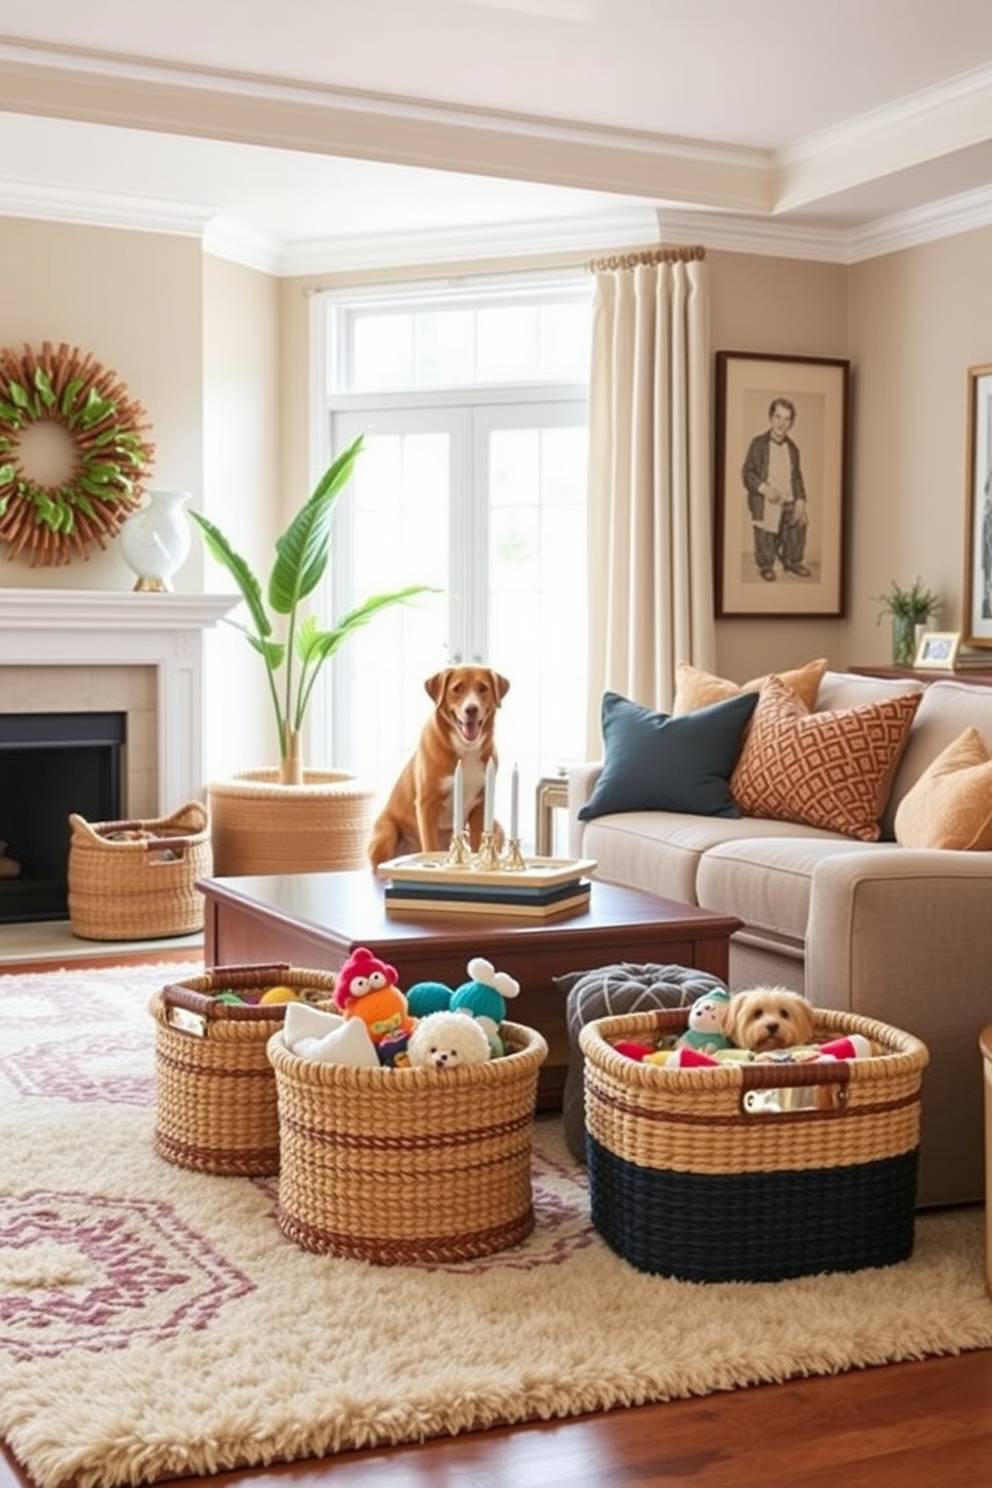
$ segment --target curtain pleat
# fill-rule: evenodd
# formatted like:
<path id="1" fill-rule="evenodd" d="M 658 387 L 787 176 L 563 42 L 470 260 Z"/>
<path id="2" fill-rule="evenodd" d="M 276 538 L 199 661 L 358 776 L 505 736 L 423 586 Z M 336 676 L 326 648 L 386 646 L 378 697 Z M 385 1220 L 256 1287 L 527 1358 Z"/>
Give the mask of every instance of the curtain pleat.
<path id="1" fill-rule="evenodd" d="M 632 255 L 591 266 L 596 276 L 590 385 L 589 520 L 589 641 L 587 747 L 590 758 L 601 754 L 600 711 L 602 693 L 609 689 L 656 709 L 669 710 L 674 694 L 676 661 L 685 660 L 708 670 L 714 666 L 715 634 L 713 618 L 708 292 L 705 261 L 701 251 Z"/>

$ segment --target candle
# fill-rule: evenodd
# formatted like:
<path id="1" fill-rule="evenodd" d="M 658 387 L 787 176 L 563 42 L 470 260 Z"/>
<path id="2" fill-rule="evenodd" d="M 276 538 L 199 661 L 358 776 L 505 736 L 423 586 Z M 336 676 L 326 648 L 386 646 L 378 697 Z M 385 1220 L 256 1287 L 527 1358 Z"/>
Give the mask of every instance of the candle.
<path id="1" fill-rule="evenodd" d="M 494 818 L 495 778 L 496 770 L 494 761 L 490 760 L 486 765 L 484 788 L 484 808 L 483 831 L 489 833 L 493 832 Z"/>
<path id="2" fill-rule="evenodd" d="M 462 761 L 458 760 L 455 767 L 453 778 L 452 831 L 453 840 L 461 833 L 464 827 L 464 779 Z"/>
<path id="3" fill-rule="evenodd" d="M 511 779 L 510 841 L 519 841 L 519 767 L 514 763 Z"/>

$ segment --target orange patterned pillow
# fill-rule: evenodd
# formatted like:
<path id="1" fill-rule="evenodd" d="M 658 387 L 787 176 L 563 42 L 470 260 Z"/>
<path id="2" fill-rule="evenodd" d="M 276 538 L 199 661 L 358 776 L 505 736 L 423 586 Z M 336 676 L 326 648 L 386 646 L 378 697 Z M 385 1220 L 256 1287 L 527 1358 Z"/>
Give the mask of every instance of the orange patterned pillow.
<path id="1" fill-rule="evenodd" d="M 715 702 L 722 701 L 743 692 L 759 691 L 768 680 L 768 676 L 758 677 L 740 685 L 695 667 L 685 662 L 678 662 L 676 669 L 676 694 L 672 714 L 677 715 L 696 711 Z M 828 665 L 826 657 L 809 662 L 802 667 L 777 674 L 786 685 L 811 711 L 814 707 L 820 683 Z"/>
<path id="2" fill-rule="evenodd" d="M 881 818 L 895 771 L 922 694 L 904 694 L 848 709 L 811 713 L 779 678 L 771 676 L 759 696 L 745 743 L 730 783 L 731 795 L 746 815 L 799 822 L 869 841 L 879 839 Z"/>
<path id="3" fill-rule="evenodd" d="M 992 760 L 977 729 L 970 726 L 935 758 L 900 802 L 895 815 L 894 826 L 897 843 L 905 847 L 992 851 Z"/>

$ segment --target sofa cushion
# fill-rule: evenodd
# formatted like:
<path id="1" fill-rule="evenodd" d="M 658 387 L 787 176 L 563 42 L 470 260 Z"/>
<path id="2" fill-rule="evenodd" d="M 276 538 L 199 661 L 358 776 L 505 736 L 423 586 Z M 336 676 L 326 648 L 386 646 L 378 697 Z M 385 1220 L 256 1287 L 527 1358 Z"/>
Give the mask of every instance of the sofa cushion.
<path id="1" fill-rule="evenodd" d="M 709 816 L 738 817 L 741 813 L 731 796 L 728 783 L 739 754 L 743 732 L 758 701 L 758 694 L 744 693 L 680 718 L 652 711 L 613 692 L 603 694 L 601 718 L 604 747 L 604 767 L 589 800 L 577 813 L 584 822 L 605 814 L 656 810 L 686 812 Z"/>
<path id="2" fill-rule="evenodd" d="M 900 802 L 924 772 L 946 747 L 957 739 L 966 728 L 974 727 L 992 754 L 992 687 L 941 678 L 926 687 L 908 741 L 893 782 L 889 811 L 894 826 L 894 816 Z"/>
<path id="3" fill-rule="evenodd" d="M 824 842 L 839 841 L 850 847 L 852 839 L 798 823 L 748 817 L 732 819 L 663 812 L 646 812 L 604 816 L 584 825 L 577 855 L 596 859 L 595 878 L 617 883 L 687 904 L 697 903 L 697 874 L 704 856 L 721 843 L 755 837 L 791 837 Z"/>
<path id="4" fill-rule="evenodd" d="M 969 727 L 939 754 L 901 801 L 895 816 L 896 841 L 903 847 L 992 851 L 992 759 L 977 729 Z"/>
<path id="5" fill-rule="evenodd" d="M 808 833 L 804 837 L 768 836 L 743 838 L 718 844 L 701 858 L 697 874 L 697 890 L 699 906 L 739 918 L 745 926 L 745 932 L 802 948 L 805 942 L 814 872 L 830 855 L 879 852 L 878 844 L 850 840 L 847 836 Z"/>
<path id="6" fill-rule="evenodd" d="M 767 675 L 753 679 L 740 685 L 695 667 L 685 662 L 678 662 L 676 668 L 676 692 L 673 712 L 676 716 L 695 711 L 711 704 L 735 696 L 742 691 L 758 692 L 768 679 Z M 783 671 L 776 675 L 810 708 L 814 707 L 818 690 L 828 664 L 826 658 L 819 658 L 798 669 Z"/>
<path id="7" fill-rule="evenodd" d="M 774 675 L 762 689 L 738 764 L 731 779 L 731 793 L 744 814 L 804 822 L 870 842 L 881 836 L 880 820 L 898 761 L 920 701 L 920 694 L 911 692 L 851 709 L 813 713 Z"/>

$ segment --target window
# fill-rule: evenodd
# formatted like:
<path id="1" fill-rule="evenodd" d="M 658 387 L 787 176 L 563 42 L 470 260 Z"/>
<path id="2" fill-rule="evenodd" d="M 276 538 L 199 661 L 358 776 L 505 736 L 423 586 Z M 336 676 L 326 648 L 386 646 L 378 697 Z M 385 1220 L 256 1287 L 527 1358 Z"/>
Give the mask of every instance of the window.
<path id="1" fill-rule="evenodd" d="M 362 432 L 365 443 L 352 483 L 337 505 L 328 614 L 340 614 L 372 593 L 412 583 L 432 584 L 442 592 L 380 615 L 332 663 L 322 756 L 369 779 L 384 797 L 415 744 L 429 708 L 423 680 L 452 661 L 477 659 L 508 676 L 512 686 L 500 712 L 497 815 L 508 817 L 510 768 L 521 767 L 521 832 L 532 847 L 532 814 L 526 808 L 540 778 L 583 753 L 585 713 L 587 378 L 591 324 L 591 286 L 586 275 L 481 283 L 442 290 L 396 290 L 360 298 L 319 298 L 316 329 L 325 376 L 321 424 L 323 462 Z"/>

